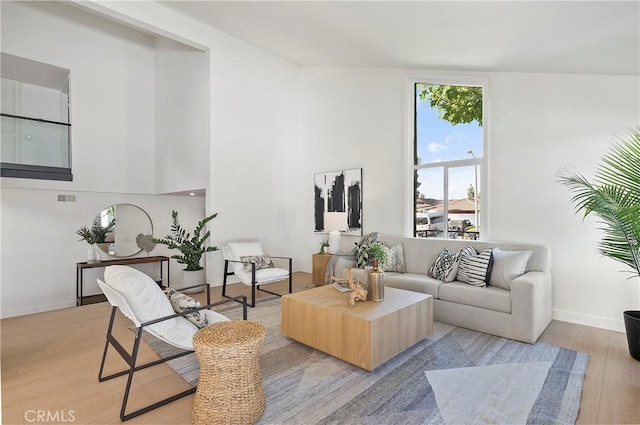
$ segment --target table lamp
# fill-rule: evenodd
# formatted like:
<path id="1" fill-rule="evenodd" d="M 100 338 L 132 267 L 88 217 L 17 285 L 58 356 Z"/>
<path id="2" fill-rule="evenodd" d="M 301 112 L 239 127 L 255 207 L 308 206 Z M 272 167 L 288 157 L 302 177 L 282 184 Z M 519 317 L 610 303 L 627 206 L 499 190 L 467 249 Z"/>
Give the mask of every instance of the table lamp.
<path id="1" fill-rule="evenodd" d="M 340 240 L 341 238 L 340 231 L 346 231 L 348 227 L 347 222 L 347 212 L 324 212 L 324 230 L 329 232 L 328 244 L 329 242 L 328 253 L 335 254 L 340 249 Z"/>

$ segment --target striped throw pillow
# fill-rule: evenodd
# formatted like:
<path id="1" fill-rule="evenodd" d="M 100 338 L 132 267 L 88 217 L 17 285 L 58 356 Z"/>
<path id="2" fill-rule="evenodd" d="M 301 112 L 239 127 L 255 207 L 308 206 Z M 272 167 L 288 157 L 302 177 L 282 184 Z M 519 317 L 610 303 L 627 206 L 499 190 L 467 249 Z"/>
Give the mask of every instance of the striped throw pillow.
<path id="1" fill-rule="evenodd" d="M 492 249 L 487 249 L 476 255 L 465 255 L 461 256 L 458 269 L 457 280 L 463 282 L 476 286 L 482 287 L 486 287 L 489 280 L 493 260 Z"/>

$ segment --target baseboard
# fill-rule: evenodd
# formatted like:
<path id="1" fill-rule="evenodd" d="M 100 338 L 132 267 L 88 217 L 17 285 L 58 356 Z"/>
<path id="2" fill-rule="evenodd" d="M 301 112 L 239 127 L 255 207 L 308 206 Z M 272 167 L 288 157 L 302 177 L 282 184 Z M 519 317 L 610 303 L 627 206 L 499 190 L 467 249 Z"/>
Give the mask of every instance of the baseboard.
<path id="1" fill-rule="evenodd" d="M 583 325 L 621 332 L 625 332 L 622 310 L 620 313 L 620 320 L 614 320 L 609 318 L 598 316 L 590 315 L 557 309 L 553 309 L 553 319 Z"/>
<path id="2" fill-rule="evenodd" d="M 8 310 L 3 310 L 0 315 L 2 319 L 44 312 L 66 308 L 74 307 L 76 306 L 75 302 L 64 302 L 66 303 L 61 303 L 45 305 L 41 306 L 31 306 L 24 308 Z"/>

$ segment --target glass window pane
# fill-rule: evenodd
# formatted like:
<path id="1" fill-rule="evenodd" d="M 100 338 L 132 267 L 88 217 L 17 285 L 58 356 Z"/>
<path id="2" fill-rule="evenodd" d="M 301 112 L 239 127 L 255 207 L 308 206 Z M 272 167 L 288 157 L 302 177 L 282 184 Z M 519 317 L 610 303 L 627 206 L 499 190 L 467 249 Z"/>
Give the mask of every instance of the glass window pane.
<path id="1" fill-rule="evenodd" d="M 449 238 L 478 239 L 479 233 L 478 223 L 480 210 L 480 166 L 458 167 L 449 169 L 448 190 L 449 203 L 448 204 L 448 212 Z"/>
<path id="2" fill-rule="evenodd" d="M 415 85 L 415 124 L 416 164 L 434 163 L 453 160 L 466 159 L 470 157 L 469 151 L 473 152 L 476 157 L 482 157 L 482 106 L 482 87 L 468 86 L 456 86 L 421 83 Z"/>
<path id="3" fill-rule="evenodd" d="M 1 140 L 1 148 L 2 162 L 6 163 L 67 168 L 70 168 L 69 141 L 69 127 L 64 125 L 47 123 L 3 116 L 1 124 L 2 131 Z"/>
<path id="4" fill-rule="evenodd" d="M 419 237 L 445 237 L 444 230 L 444 218 L 442 209 L 444 180 L 444 169 L 439 167 L 437 168 L 422 169 L 415 172 L 415 184 L 416 188 L 415 203 L 415 217 L 414 236 Z"/>

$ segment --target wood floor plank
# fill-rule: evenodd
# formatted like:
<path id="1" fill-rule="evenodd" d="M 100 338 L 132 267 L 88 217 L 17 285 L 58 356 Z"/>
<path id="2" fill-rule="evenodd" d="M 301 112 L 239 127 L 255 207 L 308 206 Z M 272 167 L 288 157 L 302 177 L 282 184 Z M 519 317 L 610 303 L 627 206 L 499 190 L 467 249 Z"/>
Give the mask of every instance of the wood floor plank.
<path id="1" fill-rule="evenodd" d="M 126 377 L 122 377 L 99 383 L 97 377 L 111 308 L 106 302 L 1 320 L 2 424 L 31 424 L 35 422 L 25 420 L 25 412 L 39 410 L 67 412 L 74 411 L 76 424 L 116 424 L 124 391 Z M 539 341 L 588 353 L 590 357 L 583 388 L 578 423 L 640 423 L 639 401 L 640 397 L 640 364 L 629 356 L 624 334 L 553 320 Z M 131 409 L 178 391 L 188 386 L 177 373 L 164 364 L 135 375 L 131 396 Z M 149 424 L 153 425 L 191 423 L 191 411 L 194 395 L 182 399 L 133 419 L 128 424 Z M 129 350 L 134 338 L 130 321 L 118 312 L 114 332 Z M 294 273 L 294 290 L 314 288 L 310 273 Z M 111 348 L 105 370 L 110 371 L 124 370 L 125 364 Z M 140 348 L 140 360 L 144 362 L 159 358 L 144 342 Z M 250 288 L 241 284 L 231 284 L 229 294 L 250 295 Z M 268 285 L 267 289 L 284 293 L 288 290 L 286 281 Z M 221 287 L 216 287 L 211 290 L 212 301 L 221 300 Z M 201 302 L 205 302 L 205 291 L 195 295 Z M 258 291 L 258 300 L 273 296 Z"/>

